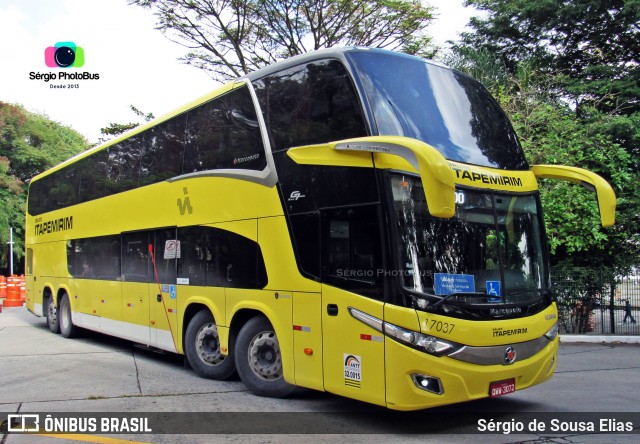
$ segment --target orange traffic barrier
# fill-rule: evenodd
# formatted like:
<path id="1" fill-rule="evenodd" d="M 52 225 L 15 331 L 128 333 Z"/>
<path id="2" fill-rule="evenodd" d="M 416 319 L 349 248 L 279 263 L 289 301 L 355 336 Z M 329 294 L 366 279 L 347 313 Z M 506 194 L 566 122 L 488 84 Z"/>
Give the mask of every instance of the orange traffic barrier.
<path id="1" fill-rule="evenodd" d="M 18 278 L 20 279 L 19 284 L 19 293 L 21 302 L 24 304 L 26 299 L 26 279 L 24 275 L 22 275 Z"/>
<path id="2" fill-rule="evenodd" d="M 2 299 L 6 298 L 7 294 L 7 284 L 5 276 L 0 276 L 0 299 Z"/>
<path id="3" fill-rule="evenodd" d="M 7 296 L 4 302 L 4 307 L 19 307 L 23 305 L 23 303 L 20 298 L 20 291 L 19 287 L 20 283 L 20 278 L 16 276 L 11 276 L 7 278 Z"/>

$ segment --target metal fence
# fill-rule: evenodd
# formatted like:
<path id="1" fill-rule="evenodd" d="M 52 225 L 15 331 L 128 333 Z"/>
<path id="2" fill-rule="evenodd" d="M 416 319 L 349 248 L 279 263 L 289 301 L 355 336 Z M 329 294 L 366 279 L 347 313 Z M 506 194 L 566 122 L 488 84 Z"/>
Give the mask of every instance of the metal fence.
<path id="1" fill-rule="evenodd" d="M 619 276 L 613 277 L 607 270 L 583 268 L 572 268 L 574 269 L 552 270 L 552 281 L 554 292 L 557 296 L 560 326 L 560 332 L 566 334 L 621 335 L 640 335 L 640 313 L 640 269 L 628 276 Z"/>

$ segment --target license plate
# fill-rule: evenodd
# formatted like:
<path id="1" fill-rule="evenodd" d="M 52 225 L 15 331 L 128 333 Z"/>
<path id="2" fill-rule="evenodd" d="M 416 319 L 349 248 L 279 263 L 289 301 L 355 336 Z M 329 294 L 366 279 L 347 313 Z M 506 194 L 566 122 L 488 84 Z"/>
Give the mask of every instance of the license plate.
<path id="1" fill-rule="evenodd" d="M 505 395 L 516 391 L 515 378 L 506 380 L 493 382 L 490 385 L 489 395 L 493 398 Z"/>

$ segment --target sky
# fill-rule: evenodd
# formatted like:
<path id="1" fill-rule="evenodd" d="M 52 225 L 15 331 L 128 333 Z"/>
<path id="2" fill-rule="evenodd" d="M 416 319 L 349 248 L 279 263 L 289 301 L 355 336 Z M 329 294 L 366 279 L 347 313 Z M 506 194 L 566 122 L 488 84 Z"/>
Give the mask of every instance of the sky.
<path id="1" fill-rule="evenodd" d="M 205 94 L 219 86 L 204 71 L 181 63 L 178 59 L 187 52 L 186 48 L 165 38 L 155 27 L 156 20 L 152 11 L 128 5 L 126 0 L 0 0 L 0 40 L 5 44 L 5 54 L 0 61 L 0 101 L 21 104 L 28 110 L 46 115 L 51 119 L 71 127 L 85 136 L 90 143 L 96 143 L 100 135 L 100 129 L 112 122 L 123 123 L 137 120 L 129 105 L 159 117 Z M 463 0 L 426 0 L 436 8 L 436 20 L 429 29 L 436 43 L 443 44 L 448 40 L 455 40 L 459 32 L 463 31 L 473 11 L 462 6 Z M 46 47 L 51 55 L 57 42 L 73 42 L 84 51 L 84 65 L 80 68 L 50 68 L 45 63 Z M 45 80 L 52 72 L 59 76 L 61 72 L 68 73 L 87 72 L 93 79 Z M 52 88 L 52 85 L 77 85 L 78 88 Z"/>

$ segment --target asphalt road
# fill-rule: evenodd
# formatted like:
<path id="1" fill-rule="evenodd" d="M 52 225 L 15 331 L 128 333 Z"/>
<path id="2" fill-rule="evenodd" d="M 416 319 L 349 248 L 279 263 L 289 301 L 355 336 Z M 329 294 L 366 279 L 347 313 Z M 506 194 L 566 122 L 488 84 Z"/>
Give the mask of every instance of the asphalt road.
<path id="1" fill-rule="evenodd" d="M 38 412 L 42 423 L 47 414 L 75 422 L 86 433 L 57 436 L 0 432 L 0 444 L 82 442 L 121 442 L 126 441 L 172 443 L 302 442 L 406 442 L 471 443 L 484 442 L 507 443 L 637 443 L 640 436 L 640 344 L 561 344 L 556 375 L 547 383 L 503 397 L 417 412 L 400 413 L 320 392 L 301 390 L 289 399 L 272 399 L 253 396 L 238 379 L 223 382 L 203 380 L 184 367 L 182 357 L 169 354 L 162 355 L 135 347 L 132 343 L 89 332 L 76 339 L 67 339 L 49 332 L 43 319 L 35 317 L 24 308 L 5 308 L 0 315 L 0 422 L 6 422 L 8 414 Z M 105 435 L 93 431 L 91 420 L 99 428 L 106 415 L 115 417 L 111 430 L 148 425 L 152 432 L 140 434 L 116 433 Z M 624 434 L 613 434 L 607 430 L 624 429 Z M 141 418 L 137 424 L 130 418 Z"/>

